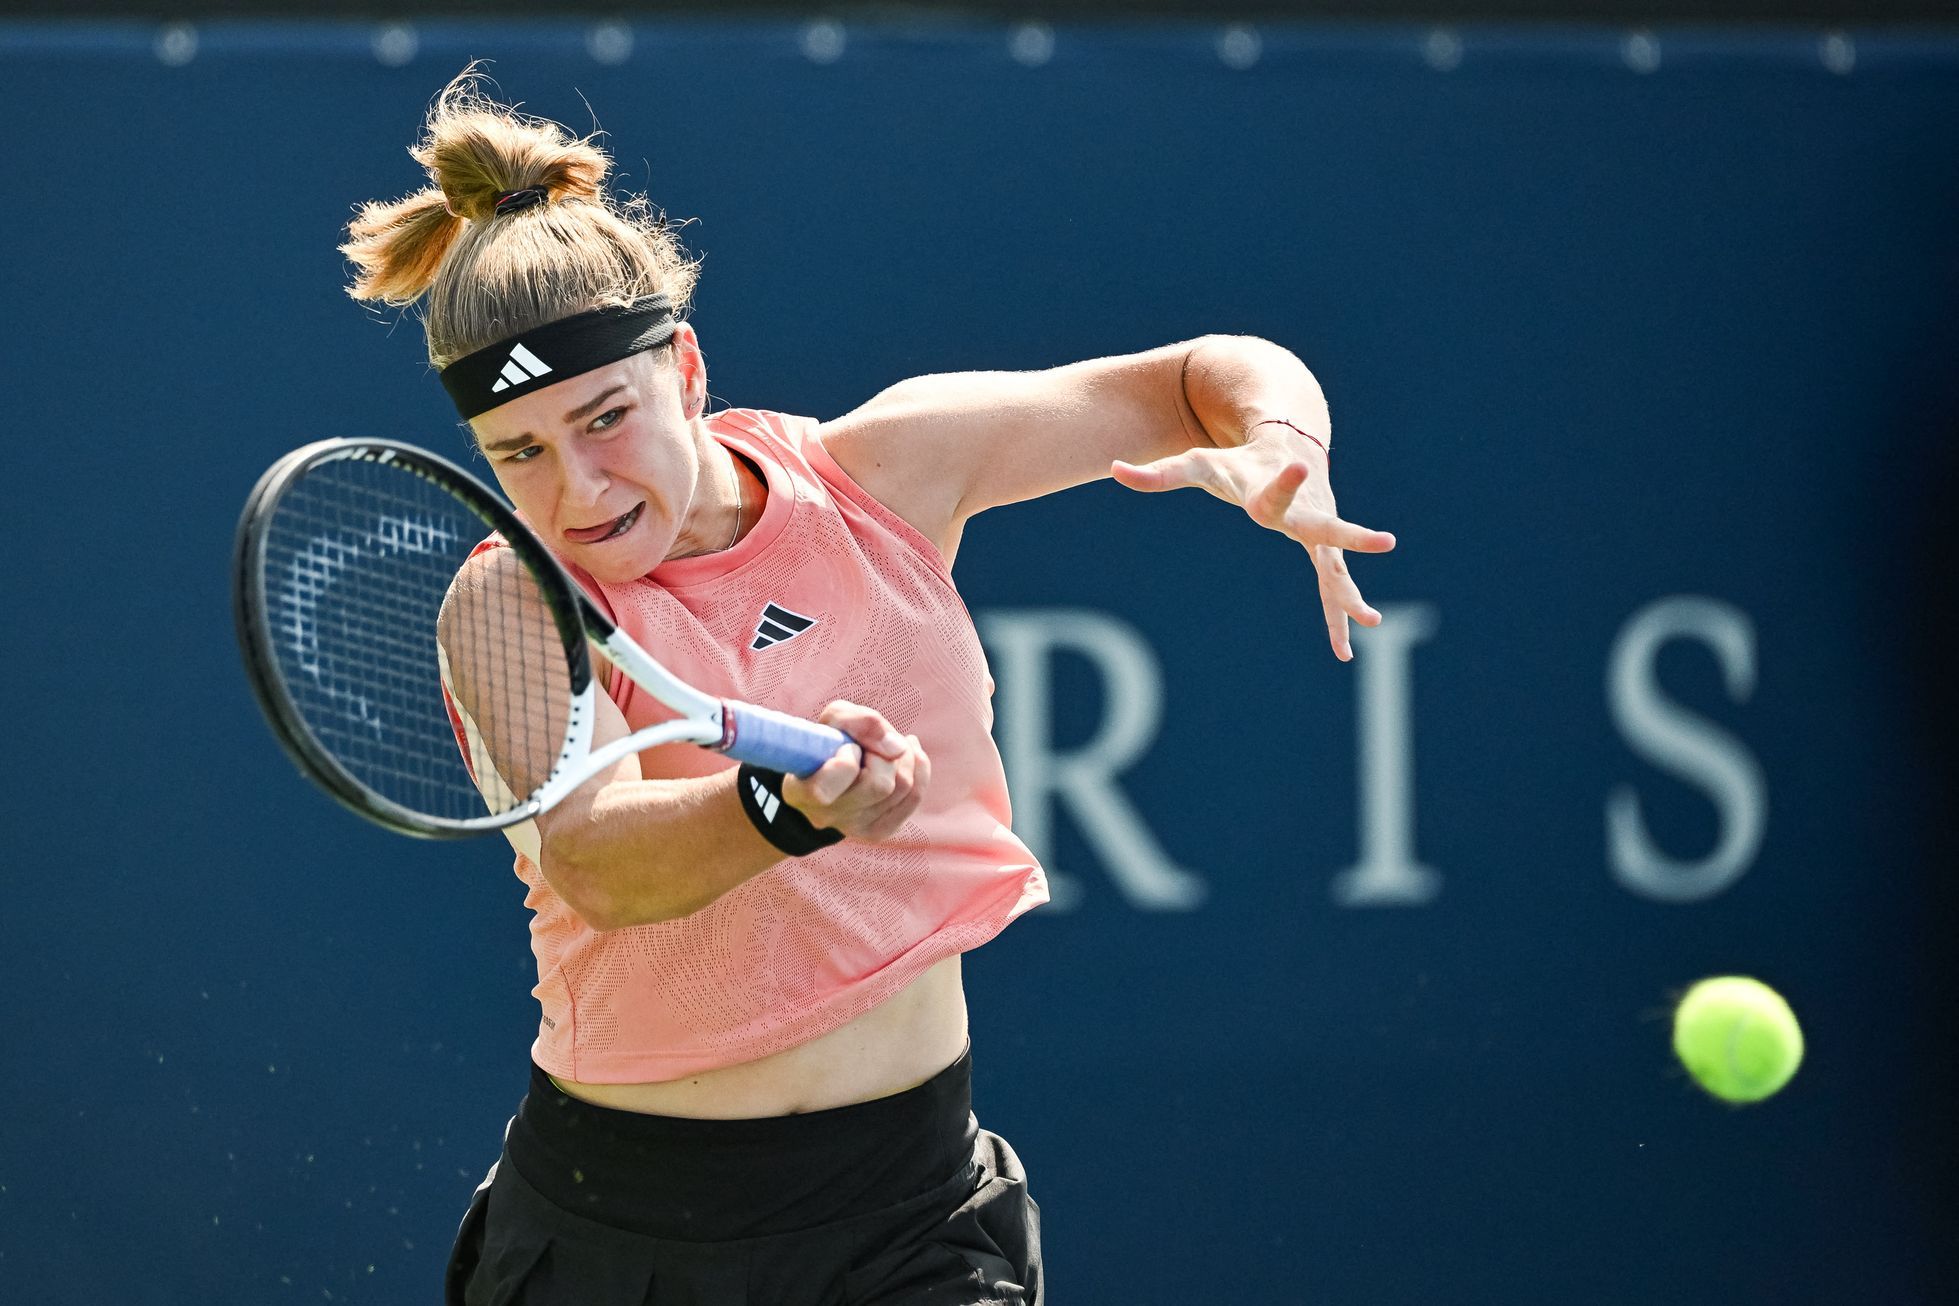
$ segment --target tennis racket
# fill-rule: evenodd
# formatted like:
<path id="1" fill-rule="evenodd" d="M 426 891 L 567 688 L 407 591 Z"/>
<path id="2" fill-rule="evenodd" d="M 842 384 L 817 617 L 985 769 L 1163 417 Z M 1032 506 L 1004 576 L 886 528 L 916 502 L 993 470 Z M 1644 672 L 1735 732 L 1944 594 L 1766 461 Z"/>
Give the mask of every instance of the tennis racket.
<path id="1" fill-rule="evenodd" d="M 234 614 L 248 679 L 276 737 L 302 773 L 355 813 L 392 830 L 423 837 L 453 837 L 500 829 L 531 819 L 629 754 L 676 741 L 691 743 L 767 769 L 807 776 L 850 740 L 835 729 L 747 703 L 720 700 L 681 681 L 618 629 L 499 497 L 462 467 L 413 446 L 390 441 L 341 439 L 307 445 L 278 460 L 254 487 L 241 517 L 234 549 Z M 677 715 L 596 749 L 592 748 L 598 691 L 591 649 Z M 492 531 L 509 546 L 471 554 Z"/>

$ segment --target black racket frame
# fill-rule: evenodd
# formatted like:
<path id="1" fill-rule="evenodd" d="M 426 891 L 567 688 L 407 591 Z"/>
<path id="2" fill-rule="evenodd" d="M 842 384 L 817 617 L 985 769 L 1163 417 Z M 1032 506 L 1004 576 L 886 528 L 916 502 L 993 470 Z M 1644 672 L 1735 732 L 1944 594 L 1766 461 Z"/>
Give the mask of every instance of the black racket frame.
<path id="1" fill-rule="evenodd" d="M 498 496 L 463 467 L 415 445 L 382 439 L 333 439 L 306 445 L 280 458 L 261 477 L 246 500 L 235 535 L 232 567 L 234 623 L 248 682 L 276 740 L 300 772 L 357 815 L 403 835 L 435 839 L 463 837 L 510 825 L 525 817 L 506 814 L 466 820 L 438 817 L 414 810 L 372 790 L 345 768 L 313 732 L 290 694 L 272 642 L 264 565 L 267 532 L 286 493 L 312 469 L 326 463 L 351 459 L 383 465 L 416 475 L 449 493 L 505 541 L 532 574 L 563 642 L 574 699 L 590 685 L 592 674 L 587 631 L 591 616 L 607 626 L 553 556 Z"/>

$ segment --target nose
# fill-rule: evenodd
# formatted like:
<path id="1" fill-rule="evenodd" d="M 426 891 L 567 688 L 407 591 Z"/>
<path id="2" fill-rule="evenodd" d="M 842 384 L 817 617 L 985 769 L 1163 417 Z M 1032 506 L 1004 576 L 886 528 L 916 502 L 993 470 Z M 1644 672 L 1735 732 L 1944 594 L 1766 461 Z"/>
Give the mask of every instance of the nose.
<path id="1" fill-rule="evenodd" d="M 589 509 L 597 505 L 603 497 L 609 485 L 609 478 L 596 461 L 574 449 L 566 451 L 561 460 L 561 497 L 566 507 L 575 510 Z"/>

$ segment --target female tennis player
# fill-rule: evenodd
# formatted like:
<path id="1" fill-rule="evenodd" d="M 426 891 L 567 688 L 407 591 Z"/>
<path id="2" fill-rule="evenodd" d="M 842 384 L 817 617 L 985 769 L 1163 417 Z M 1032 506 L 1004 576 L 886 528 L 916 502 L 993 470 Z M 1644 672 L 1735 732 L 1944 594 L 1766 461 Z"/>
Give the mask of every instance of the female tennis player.
<path id="1" fill-rule="evenodd" d="M 604 188 L 609 159 L 589 141 L 495 103 L 467 73 L 437 98 L 415 153 L 434 185 L 398 202 L 366 204 L 349 228 L 355 298 L 424 306 L 428 352 L 500 485 L 525 519 L 630 636 L 696 687 L 834 724 L 853 741 L 805 779 L 760 772 L 705 750 L 677 745 L 631 757 L 510 837 L 530 908 L 541 1014 L 530 1087 L 462 1224 L 447 1275 L 450 1303 L 549 1306 L 1041 1303 L 1038 1212 L 1014 1149 L 974 1120 L 961 957 L 1047 898 L 1043 871 L 1012 833 L 982 651 L 949 573 L 967 521 L 977 513 L 1110 475 L 1139 492 L 1200 487 L 1308 548 L 1335 656 L 1350 659 L 1349 621 L 1377 624 L 1344 565 L 1343 550 L 1388 551 L 1394 537 L 1341 520 L 1328 482 L 1329 415 L 1318 383 L 1291 352 L 1257 339 L 1220 336 L 1038 372 L 919 376 L 831 422 L 739 408 L 709 412 L 706 356 L 684 315 L 698 271 L 642 197 L 622 202 Z M 659 718 L 663 710 L 615 675 L 602 695 L 595 747 Z M 466 563 L 457 587 L 492 592 L 514 572 L 491 540 Z M 541 620 L 513 590 L 509 621 Z"/>

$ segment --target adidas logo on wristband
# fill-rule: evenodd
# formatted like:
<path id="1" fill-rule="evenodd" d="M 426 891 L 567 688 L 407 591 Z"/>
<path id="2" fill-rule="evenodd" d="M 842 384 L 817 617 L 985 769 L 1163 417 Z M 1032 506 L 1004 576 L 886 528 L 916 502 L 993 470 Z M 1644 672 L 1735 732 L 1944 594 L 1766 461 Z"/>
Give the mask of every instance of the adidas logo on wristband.
<path id="1" fill-rule="evenodd" d="M 737 794 L 744 812 L 758 832 L 774 847 L 789 856 L 800 857 L 837 843 L 845 837 L 839 829 L 815 827 L 803 812 L 784 801 L 780 792 L 783 774 L 743 763 L 737 777 Z"/>
<path id="2" fill-rule="evenodd" d="M 769 790 L 757 777 L 750 775 L 748 781 L 756 803 L 764 820 L 773 822 L 780 807 L 780 798 Z"/>

